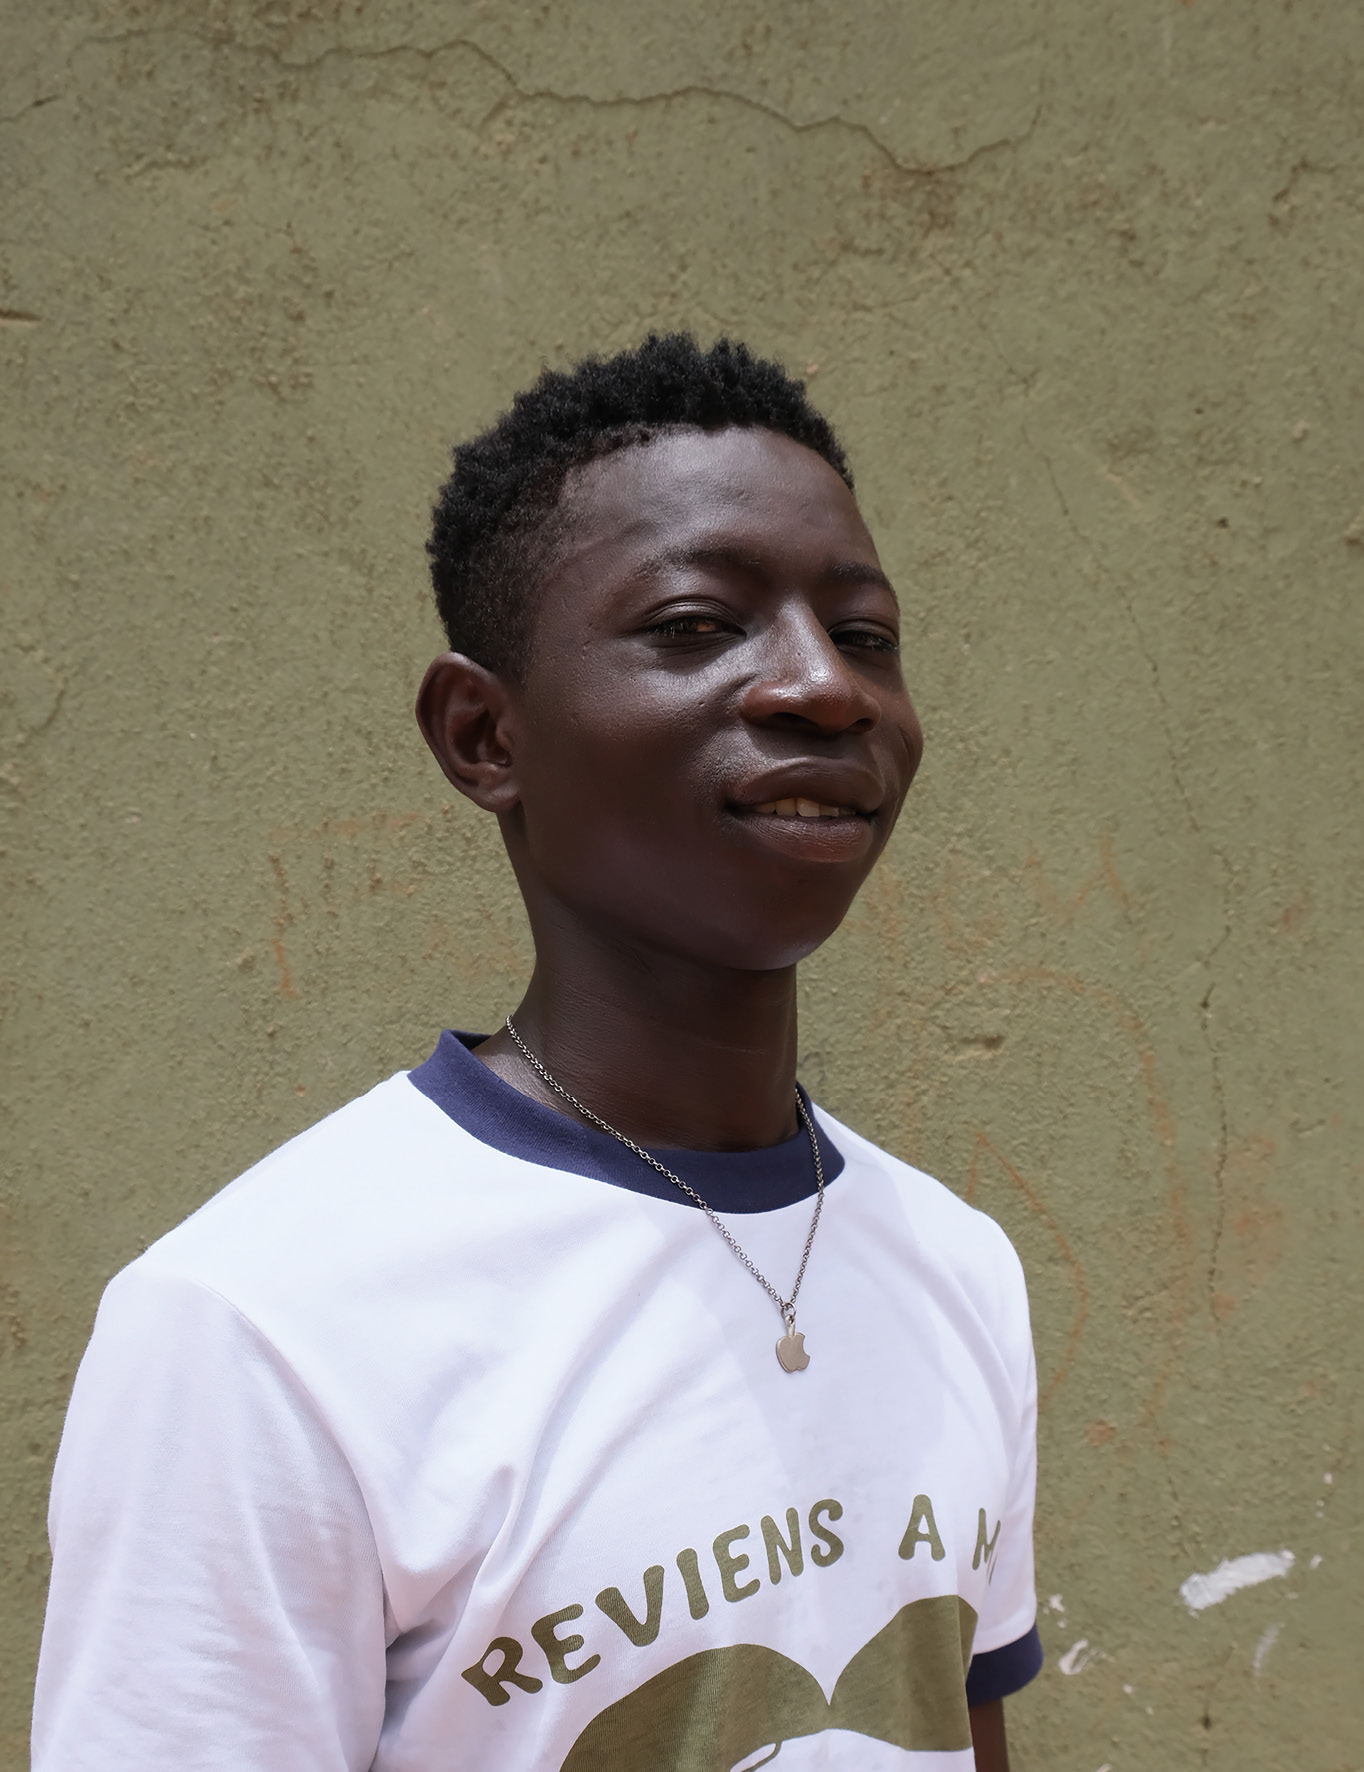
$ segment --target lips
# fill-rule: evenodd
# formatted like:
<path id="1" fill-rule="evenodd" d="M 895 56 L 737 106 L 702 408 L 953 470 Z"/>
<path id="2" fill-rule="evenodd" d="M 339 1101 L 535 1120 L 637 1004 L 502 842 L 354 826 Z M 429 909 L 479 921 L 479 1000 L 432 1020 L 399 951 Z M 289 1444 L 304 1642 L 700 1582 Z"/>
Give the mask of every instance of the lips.
<path id="1" fill-rule="evenodd" d="M 874 819 L 884 804 L 884 792 L 878 773 L 850 760 L 827 758 L 806 758 L 766 770 L 742 783 L 727 796 L 728 809 L 741 815 L 782 820 L 821 821 Z"/>
<path id="2" fill-rule="evenodd" d="M 790 797 L 757 804 L 748 809 L 755 815 L 770 816 L 779 818 L 822 819 L 849 818 L 859 816 L 853 807 L 827 804 L 800 797 Z"/>
<path id="3" fill-rule="evenodd" d="M 750 843 L 756 843 L 762 852 L 788 863 L 862 866 L 879 844 L 879 814 L 885 801 L 877 774 L 856 764 L 828 758 L 800 760 L 751 778 L 726 801 L 726 811 Z"/>
<path id="4" fill-rule="evenodd" d="M 731 806 L 727 811 L 734 830 L 768 856 L 804 866 L 812 864 L 863 865 L 879 844 L 878 824 L 873 815 L 859 813 L 844 803 L 810 800 L 800 795 L 743 806 Z"/>

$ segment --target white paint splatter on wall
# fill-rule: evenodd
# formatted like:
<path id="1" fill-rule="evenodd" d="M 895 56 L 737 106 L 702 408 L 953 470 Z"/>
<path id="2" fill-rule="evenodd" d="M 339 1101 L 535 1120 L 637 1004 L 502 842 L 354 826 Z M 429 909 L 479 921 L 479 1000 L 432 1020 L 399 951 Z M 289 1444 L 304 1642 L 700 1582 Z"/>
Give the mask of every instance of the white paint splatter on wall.
<path id="1" fill-rule="evenodd" d="M 1253 1655 L 1253 1670 L 1256 1677 L 1261 1674 L 1263 1667 L 1279 1636 L 1282 1629 L 1282 1623 L 1277 1622 L 1270 1625 L 1262 1634 Z"/>
<path id="2" fill-rule="evenodd" d="M 1222 1562 L 1211 1572 L 1193 1574 L 1182 1583 L 1179 1591 L 1190 1613 L 1196 1613 L 1220 1603 L 1239 1590 L 1287 1575 L 1295 1561 L 1293 1552 L 1287 1549 L 1277 1552 L 1258 1552 Z"/>
<path id="3" fill-rule="evenodd" d="M 1089 1649 L 1088 1639 L 1081 1638 L 1059 1657 L 1057 1663 L 1058 1671 L 1064 1675 L 1074 1675 L 1083 1671 L 1093 1657 L 1085 1652 Z"/>

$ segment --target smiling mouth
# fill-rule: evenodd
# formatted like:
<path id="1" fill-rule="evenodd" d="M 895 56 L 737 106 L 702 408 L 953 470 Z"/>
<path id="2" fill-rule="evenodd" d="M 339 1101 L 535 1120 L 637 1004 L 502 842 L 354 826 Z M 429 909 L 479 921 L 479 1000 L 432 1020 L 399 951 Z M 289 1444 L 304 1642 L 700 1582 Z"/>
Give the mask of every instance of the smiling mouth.
<path id="1" fill-rule="evenodd" d="M 859 818 L 863 816 L 853 807 L 821 803 L 801 797 L 789 797 L 755 805 L 750 808 L 752 814 L 777 818 L 810 820 Z"/>

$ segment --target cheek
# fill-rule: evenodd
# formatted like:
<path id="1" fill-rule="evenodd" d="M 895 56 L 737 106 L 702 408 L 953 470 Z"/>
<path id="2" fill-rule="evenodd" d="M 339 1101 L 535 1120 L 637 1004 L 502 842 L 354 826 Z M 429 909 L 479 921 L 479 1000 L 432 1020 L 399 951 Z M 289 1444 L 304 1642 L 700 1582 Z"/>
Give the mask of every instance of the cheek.
<path id="1" fill-rule="evenodd" d="M 670 816 L 656 801 L 606 807 L 597 795 L 580 802 L 561 801 L 541 808 L 538 816 L 526 815 L 527 852 L 535 873 L 554 898 L 577 915 L 653 941 L 694 943 L 717 901 L 733 903 L 732 881 L 722 875 L 712 845 L 698 840 L 695 826 Z"/>
<path id="2" fill-rule="evenodd" d="M 547 733 L 538 735 L 523 769 L 521 799 L 527 844 L 536 866 L 549 881 L 591 876 L 609 887 L 611 871 L 628 867 L 631 877 L 671 872 L 697 852 L 697 838 L 706 813 L 705 769 L 697 767 L 697 742 L 682 721 L 651 722 L 573 719 L 570 715 Z"/>
<path id="3" fill-rule="evenodd" d="M 924 746 L 923 732 L 914 708 L 906 700 L 884 711 L 881 743 L 886 786 L 898 785 L 898 796 L 901 805 L 917 774 L 923 756 Z"/>

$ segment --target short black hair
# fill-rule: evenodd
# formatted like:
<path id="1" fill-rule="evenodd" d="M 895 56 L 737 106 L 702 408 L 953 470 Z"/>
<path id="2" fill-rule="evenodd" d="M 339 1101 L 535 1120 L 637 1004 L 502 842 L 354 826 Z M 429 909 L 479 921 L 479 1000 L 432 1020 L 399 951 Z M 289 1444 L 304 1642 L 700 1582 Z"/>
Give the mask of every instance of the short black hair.
<path id="1" fill-rule="evenodd" d="M 809 404 L 804 385 L 774 362 L 753 355 L 743 343 L 723 338 L 704 351 L 689 334 L 650 335 L 638 348 L 604 359 L 591 356 L 566 373 L 546 370 L 487 431 L 454 449 L 454 469 L 439 495 L 427 548 L 437 609 L 451 648 L 489 669 L 519 675 L 529 659 L 534 584 L 546 566 L 562 484 L 570 469 L 673 428 L 763 428 L 786 435 L 820 455 L 852 488 L 852 473 L 830 424 Z"/>

